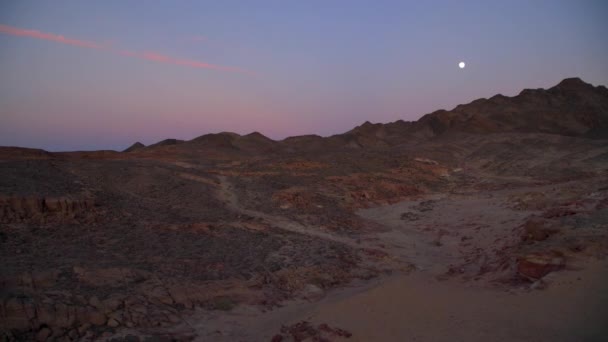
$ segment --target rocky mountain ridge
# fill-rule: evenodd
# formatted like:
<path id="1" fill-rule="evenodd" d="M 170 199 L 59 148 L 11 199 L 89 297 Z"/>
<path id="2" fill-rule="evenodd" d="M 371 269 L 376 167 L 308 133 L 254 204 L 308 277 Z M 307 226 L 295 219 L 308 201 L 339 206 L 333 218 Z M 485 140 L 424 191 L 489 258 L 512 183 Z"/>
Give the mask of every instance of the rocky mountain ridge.
<path id="1" fill-rule="evenodd" d="M 315 135 L 308 135 L 289 137 L 279 141 L 275 141 L 257 132 L 242 136 L 238 134 L 227 132 L 204 135 L 188 141 L 177 141 L 172 144 L 180 144 L 184 147 L 195 144 L 199 146 L 258 152 L 329 149 L 338 148 L 385 147 L 418 140 L 424 140 L 456 133 L 484 134 L 506 132 L 531 133 L 542 133 L 593 138 L 608 138 L 608 89 L 603 86 L 594 86 L 583 81 L 579 78 L 567 78 L 555 86 L 548 89 L 524 89 L 517 96 L 509 97 L 498 94 L 488 99 L 478 99 L 466 104 L 462 104 L 449 111 L 439 110 L 425 115 L 416 121 L 406 121 L 400 120 L 386 124 L 366 122 L 344 133 L 326 137 Z M 149 148 L 167 144 L 156 143 Z"/>

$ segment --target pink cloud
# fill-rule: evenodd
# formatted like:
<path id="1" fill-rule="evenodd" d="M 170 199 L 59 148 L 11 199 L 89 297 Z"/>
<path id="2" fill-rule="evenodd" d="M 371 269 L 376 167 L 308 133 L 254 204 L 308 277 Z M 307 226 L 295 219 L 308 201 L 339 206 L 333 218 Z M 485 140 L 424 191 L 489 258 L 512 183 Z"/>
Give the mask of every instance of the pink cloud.
<path id="1" fill-rule="evenodd" d="M 89 41 L 81 40 L 67 38 L 63 36 L 50 33 L 41 32 L 36 30 L 32 30 L 22 29 L 0 24 L 0 33 L 16 36 L 24 37 L 28 37 L 38 39 L 51 41 L 59 43 L 64 44 L 87 48 L 100 49 L 105 46 Z"/>
<path id="2" fill-rule="evenodd" d="M 172 58 L 158 53 L 152 52 L 144 52 L 139 55 L 139 57 L 144 59 L 161 63 L 172 63 L 173 59 Z"/>
<path id="3" fill-rule="evenodd" d="M 160 53 L 147 51 L 143 52 L 138 52 L 122 49 L 109 49 L 109 51 L 122 56 L 131 57 L 154 62 L 168 64 L 197 68 L 217 70 L 230 72 L 234 72 L 254 75 L 255 73 L 250 71 L 234 67 L 222 66 L 194 60 L 171 57 Z M 14 36 L 27 37 L 51 41 L 85 48 L 98 49 L 103 49 L 109 46 L 89 41 L 73 39 L 51 33 L 42 32 L 35 30 L 22 29 L 0 24 L 0 33 Z"/>
<path id="4" fill-rule="evenodd" d="M 255 75 L 254 72 L 234 67 L 222 66 L 194 60 L 176 58 L 155 52 L 148 51 L 140 53 L 126 50 L 122 50 L 118 53 L 125 56 L 133 57 L 149 61 L 168 64 L 197 68 L 218 70 L 230 72 L 245 73 L 243 74 Z"/>

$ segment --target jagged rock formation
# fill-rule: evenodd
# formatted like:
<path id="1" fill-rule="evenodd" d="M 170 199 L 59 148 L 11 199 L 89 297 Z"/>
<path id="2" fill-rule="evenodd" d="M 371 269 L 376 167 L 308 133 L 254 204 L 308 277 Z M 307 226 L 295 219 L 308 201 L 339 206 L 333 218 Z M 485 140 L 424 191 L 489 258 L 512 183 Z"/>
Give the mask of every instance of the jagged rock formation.
<path id="1" fill-rule="evenodd" d="M 63 197 L 29 197 L 7 196 L 0 196 L 0 223 L 27 222 L 44 222 L 45 220 L 54 219 L 66 220 L 73 219 L 84 214 L 90 214 L 94 208 L 94 202 L 92 198 L 81 198 L 77 199 L 65 196 Z"/>

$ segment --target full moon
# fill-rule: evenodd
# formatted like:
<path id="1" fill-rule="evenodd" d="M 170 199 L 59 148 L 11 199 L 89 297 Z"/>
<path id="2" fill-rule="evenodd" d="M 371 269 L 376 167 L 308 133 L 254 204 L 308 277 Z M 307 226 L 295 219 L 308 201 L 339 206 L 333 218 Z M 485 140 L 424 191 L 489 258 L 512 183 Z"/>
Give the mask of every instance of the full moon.
<path id="1" fill-rule="evenodd" d="M 465 68 L 466 65 L 465 62 L 461 62 L 463 61 L 459 62 L 458 66 L 462 69 Z"/>

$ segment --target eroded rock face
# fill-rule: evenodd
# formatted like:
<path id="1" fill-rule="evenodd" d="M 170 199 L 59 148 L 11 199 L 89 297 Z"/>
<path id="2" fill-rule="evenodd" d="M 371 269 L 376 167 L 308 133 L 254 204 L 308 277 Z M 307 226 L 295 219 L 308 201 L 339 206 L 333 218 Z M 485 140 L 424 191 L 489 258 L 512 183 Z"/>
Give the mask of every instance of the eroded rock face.
<path id="1" fill-rule="evenodd" d="M 35 221 L 42 221 L 55 218 L 60 219 L 72 219 L 81 214 L 89 213 L 94 210 L 95 204 L 93 199 L 84 197 L 79 198 L 75 198 L 67 196 L 57 197 L 43 197 L 29 196 L 25 197 L 15 196 L 4 196 L 0 195 L 0 223 L 6 223 Z"/>

